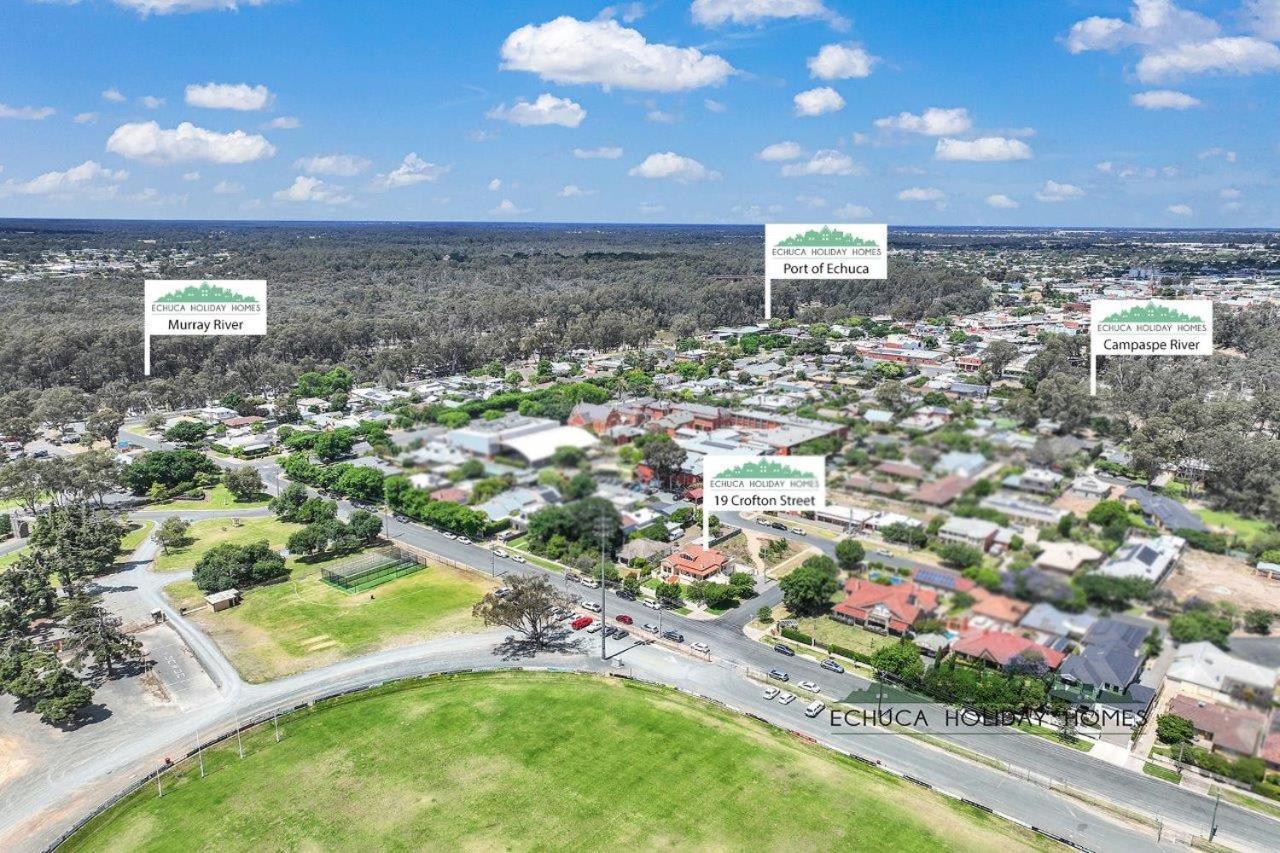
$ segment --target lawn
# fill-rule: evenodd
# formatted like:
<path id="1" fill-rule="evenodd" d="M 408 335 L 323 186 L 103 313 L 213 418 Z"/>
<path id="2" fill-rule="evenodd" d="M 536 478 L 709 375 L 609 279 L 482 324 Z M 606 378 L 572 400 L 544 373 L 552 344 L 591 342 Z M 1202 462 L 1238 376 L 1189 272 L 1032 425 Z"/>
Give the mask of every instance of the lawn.
<path id="1" fill-rule="evenodd" d="M 155 522 L 148 520 L 144 520 L 137 522 L 132 522 L 131 527 L 134 523 L 138 526 L 128 531 L 121 541 L 121 555 L 126 557 L 138 548 L 147 538 L 154 528 Z"/>
<path id="2" fill-rule="evenodd" d="M 899 638 L 875 633 L 854 625 L 845 624 L 824 616 L 798 619 L 800 631 L 814 637 L 818 642 L 827 645 L 837 645 L 853 651 L 868 655 L 872 655 L 881 648 L 896 644 Z"/>
<path id="3" fill-rule="evenodd" d="M 368 850 L 543 850 L 585 846 L 594 849 L 782 850 L 825 849 L 914 851 L 1050 849 L 1052 844 L 997 818 L 703 701 L 640 683 L 563 674 L 504 673 L 432 678 L 326 703 L 283 719 L 279 744 L 268 725 L 244 735 L 245 759 L 238 760 L 235 740 L 204 752 L 205 779 L 190 761 L 166 776 L 163 798 L 149 784 L 95 819 L 65 844 L 63 850 L 162 851 L 179 849 Z"/>
<path id="4" fill-rule="evenodd" d="M 302 525 L 280 521 L 272 517 L 255 517 L 242 519 L 221 518 L 198 521 L 191 524 L 189 535 L 194 541 L 188 547 L 166 554 L 157 554 L 155 570 L 161 572 L 176 571 L 193 568 L 203 554 L 216 545 L 226 543 L 244 545 L 266 538 L 274 550 L 283 549 L 292 532 L 301 529 Z"/>
<path id="5" fill-rule="evenodd" d="M 29 545 L 0 556 L 0 569 L 6 568 L 16 563 L 22 555 L 30 552 L 30 547 Z"/>
<path id="6" fill-rule="evenodd" d="M 206 490 L 203 500 L 175 501 L 171 503 L 157 505 L 155 508 L 161 510 L 187 511 L 196 510 L 222 510 L 265 507 L 269 501 L 269 495 L 261 493 L 253 500 L 241 501 L 229 492 L 224 485 L 219 484 Z"/>
<path id="7" fill-rule="evenodd" d="M 1152 762 L 1144 762 L 1143 769 L 1143 773 L 1177 784 L 1181 782 L 1181 776 L 1176 771 Z"/>
<path id="8" fill-rule="evenodd" d="M 1259 519 L 1250 519 L 1228 511 L 1201 509 L 1195 513 L 1210 527 L 1219 527 L 1228 529 L 1247 544 L 1251 543 L 1256 536 L 1267 531 L 1271 526 L 1267 521 Z"/>
<path id="9" fill-rule="evenodd" d="M 471 617 L 471 606 L 496 584 L 472 572 L 435 565 L 362 593 L 347 594 L 321 581 L 322 563 L 298 563 L 291 560 L 292 573 L 289 581 L 245 591 L 242 605 L 217 613 L 205 608 L 190 615 L 217 643 L 247 681 L 262 682 L 380 649 L 420 641 L 439 634 L 478 630 L 483 626 Z M 203 597 L 191 580 L 166 586 L 166 593 L 179 607 L 194 608 L 204 604 Z"/>

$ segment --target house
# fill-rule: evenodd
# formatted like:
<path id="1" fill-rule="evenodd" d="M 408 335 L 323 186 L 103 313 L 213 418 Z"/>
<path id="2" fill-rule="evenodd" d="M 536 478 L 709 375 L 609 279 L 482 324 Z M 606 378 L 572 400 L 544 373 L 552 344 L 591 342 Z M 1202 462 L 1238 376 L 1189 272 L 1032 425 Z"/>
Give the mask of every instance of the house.
<path id="1" fill-rule="evenodd" d="M 219 612 L 240 604 L 241 600 L 241 594 L 239 590 L 235 588 L 209 594 L 205 598 L 207 604 L 211 607 L 214 612 Z"/>
<path id="2" fill-rule="evenodd" d="M 976 600 L 970 608 L 970 624 L 985 628 L 997 627 L 1010 629 L 1017 625 L 1030 609 L 1031 604 L 1003 595 L 992 593 L 984 589 L 975 589 L 972 594 Z"/>
<path id="3" fill-rule="evenodd" d="M 1012 474 L 1004 478 L 1002 485 L 1007 488 L 1039 494 L 1053 494 L 1063 478 L 1060 474 L 1041 468 L 1031 468 L 1019 474 Z"/>
<path id="4" fill-rule="evenodd" d="M 995 541 L 1000 526 L 992 522 L 977 518 L 951 517 L 938 531 L 938 537 L 945 542 L 967 545 L 986 552 Z"/>
<path id="5" fill-rule="evenodd" d="M 713 548 L 707 548 L 697 545 L 689 545 L 662 559 L 662 567 L 668 574 L 704 580 L 725 570 L 729 563 L 728 556 Z"/>
<path id="6" fill-rule="evenodd" d="M 1205 700 L 1179 694 L 1169 702 L 1166 711 L 1190 720 L 1200 738 L 1207 742 L 1213 752 L 1225 752 L 1238 757 L 1251 757 L 1256 754 L 1264 739 L 1267 728 L 1267 717 L 1258 711 L 1232 708 Z"/>
<path id="7" fill-rule="evenodd" d="M 1020 660 L 1034 660 L 1038 656 L 1050 670 L 1057 670 L 1064 658 L 1063 653 L 1047 647 L 1014 633 L 992 630 L 975 630 L 965 634 L 951 644 L 951 653 L 967 660 L 994 665 L 1003 669 Z"/>
<path id="8" fill-rule="evenodd" d="M 1146 658 L 1145 641 L 1151 629 L 1147 626 L 1111 618 L 1098 618 L 1081 639 L 1082 649 L 1066 658 L 1059 670 L 1059 678 L 1089 698 L 1099 698 L 1109 693 L 1118 698 L 1124 696 L 1138 678 Z"/>
<path id="9" fill-rule="evenodd" d="M 922 484 L 912 495 L 912 500 L 932 506 L 942 507 L 950 503 L 966 491 L 972 483 L 970 479 L 956 475 L 950 475 L 938 480 Z"/>
<path id="10" fill-rule="evenodd" d="M 912 642 L 919 648 L 922 654 L 930 658 L 939 659 L 947 653 L 950 648 L 950 639 L 947 635 L 938 633 L 927 633 L 912 638 Z"/>
<path id="11" fill-rule="evenodd" d="M 936 592 L 909 582 L 886 585 L 859 578 L 854 578 L 845 583 L 846 599 L 834 607 L 833 617 L 840 621 L 861 625 L 873 631 L 902 635 L 911 630 L 917 622 L 934 614 L 938 604 Z"/>
<path id="12" fill-rule="evenodd" d="M 971 479 L 977 477 L 985 468 L 987 464 L 986 458 L 980 453 L 970 453 L 958 451 L 950 451 L 939 458 L 932 468 L 935 472 L 942 475 L 953 475 Z"/>
<path id="13" fill-rule="evenodd" d="M 1103 553 L 1097 549 L 1083 543 L 1067 542 L 1043 542 L 1038 545 L 1042 549 L 1033 564 L 1037 568 L 1061 572 L 1065 574 L 1074 574 L 1083 564 L 1103 559 Z"/>
<path id="14" fill-rule="evenodd" d="M 1069 491 L 1072 496 L 1100 501 L 1109 497 L 1112 486 L 1093 475 L 1086 474 L 1078 477 L 1070 484 Z"/>
<path id="15" fill-rule="evenodd" d="M 1157 584 L 1164 578 L 1176 562 L 1186 542 L 1178 536 L 1165 535 L 1149 539 L 1137 537 L 1132 538 L 1114 552 L 1112 556 L 1097 569 L 1098 573 L 1113 577 L 1125 577 L 1145 579 Z"/>
<path id="16" fill-rule="evenodd" d="M 1153 493 L 1145 487 L 1135 486 L 1126 490 L 1122 495 L 1125 500 L 1136 501 L 1148 522 L 1164 530 L 1171 531 L 1185 530 L 1207 531 L 1207 526 L 1196 514 L 1174 499 Z"/>
<path id="17" fill-rule="evenodd" d="M 449 444 L 479 457 L 493 458 L 500 453 L 507 452 L 520 456 L 533 465 L 543 464 L 549 461 L 557 449 L 568 446 L 584 450 L 594 447 L 599 443 L 597 438 L 585 429 L 573 426 L 563 426 L 551 419 L 526 416 L 513 412 L 491 421 L 474 421 L 466 426 L 448 432 L 445 437 Z"/>
<path id="18" fill-rule="evenodd" d="M 1034 631 L 1041 635 L 1067 639 L 1080 639 L 1099 618 L 1087 613 L 1071 613 L 1062 611 L 1046 601 L 1034 605 L 1024 616 L 1019 625 L 1020 629 Z"/>
<path id="19" fill-rule="evenodd" d="M 1066 513 L 1066 511 L 1007 492 L 1000 492 L 983 499 L 980 503 L 981 507 L 999 512 L 1009 517 L 1011 522 L 1027 527 L 1047 527 L 1056 525 Z"/>
<path id="20" fill-rule="evenodd" d="M 524 487 L 516 487 L 496 495 L 485 502 L 474 507 L 478 511 L 482 512 L 492 520 L 496 521 L 505 518 L 519 518 L 524 517 L 548 505 L 555 498 L 555 492 L 549 488 L 539 489 Z"/>
<path id="21" fill-rule="evenodd" d="M 671 554 L 676 549 L 673 544 L 666 542 L 661 542 L 646 538 L 636 538 L 625 543 L 618 553 L 617 558 L 620 563 L 628 564 L 633 560 L 638 558 L 651 562 L 659 562 Z"/>
<path id="22" fill-rule="evenodd" d="M 971 593 L 977 586 L 976 582 L 964 577 L 960 572 L 947 568 L 930 566 L 923 564 L 916 564 L 912 570 L 912 579 L 917 585 L 942 592 L 955 593 Z"/>
<path id="23" fill-rule="evenodd" d="M 1185 643 L 1178 648 L 1166 674 L 1166 680 L 1185 695 L 1228 704 L 1251 704 L 1265 707 L 1270 703 L 1277 687 L 1277 670 L 1235 657 L 1208 642 Z"/>
<path id="24" fill-rule="evenodd" d="M 904 479 L 923 480 L 926 472 L 918 466 L 910 463 L 889 460 L 882 462 L 876 466 L 875 471 L 884 475 Z"/>

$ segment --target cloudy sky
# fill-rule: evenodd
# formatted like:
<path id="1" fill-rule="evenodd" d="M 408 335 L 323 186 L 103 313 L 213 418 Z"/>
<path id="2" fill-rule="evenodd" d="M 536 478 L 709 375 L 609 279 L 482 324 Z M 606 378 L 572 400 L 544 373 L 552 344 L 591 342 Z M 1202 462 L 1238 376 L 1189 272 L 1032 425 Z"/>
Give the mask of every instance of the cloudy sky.
<path id="1" fill-rule="evenodd" d="M 1190 226 L 1275 226 L 1280 220 L 1280 0 L 883 0 L 656 0 L 616 3 L 525 0 L 2 0 L 0 9 L 0 216 L 160 218 L 671 222 L 882 221 L 898 224 Z"/>

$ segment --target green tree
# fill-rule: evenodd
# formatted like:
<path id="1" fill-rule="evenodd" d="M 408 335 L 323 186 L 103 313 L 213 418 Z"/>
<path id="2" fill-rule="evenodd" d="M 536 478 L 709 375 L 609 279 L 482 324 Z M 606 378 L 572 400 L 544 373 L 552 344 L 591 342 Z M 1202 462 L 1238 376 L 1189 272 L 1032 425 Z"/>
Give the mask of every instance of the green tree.
<path id="1" fill-rule="evenodd" d="M 974 567 L 980 565 L 983 559 L 983 553 L 978 548 L 960 543 L 953 543 L 949 542 L 936 545 L 936 552 L 945 563 L 963 569 Z"/>
<path id="2" fill-rule="evenodd" d="M 271 549 L 266 539 L 246 545 L 224 543 L 213 547 L 203 555 L 194 568 L 192 578 L 200 590 L 206 593 L 218 592 L 233 588 L 242 589 L 286 576 L 288 572 L 283 558 Z"/>
<path id="3" fill-rule="evenodd" d="M 1128 510 L 1123 502 L 1116 500 L 1103 500 L 1092 507 L 1086 517 L 1089 523 L 1105 528 L 1121 524 L 1128 525 L 1130 519 Z"/>
<path id="4" fill-rule="evenodd" d="M 835 555 L 840 568 L 846 572 L 855 572 L 865 556 L 865 550 L 863 546 L 857 539 L 847 538 L 838 542 L 835 547 Z"/>
<path id="5" fill-rule="evenodd" d="M 122 620 L 99 605 L 98 599 L 85 593 L 82 588 L 74 588 L 68 598 L 65 608 L 64 624 L 67 632 L 67 640 L 63 650 L 70 652 L 74 665 L 79 667 L 91 660 L 95 666 L 104 668 L 108 678 L 112 675 L 116 666 L 126 660 L 140 658 L 142 645 L 138 639 L 122 630 Z"/>
<path id="6" fill-rule="evenodd" d="M 571 602 L 554 588 L 547 578 L 531 574 L 512 574 L 505 578 L 507 592 L 500 596 L 490 591 L 473 608 L 472 615 L 488 626 L 503 626 L 524 635 L 529 642 L 538 647 L 546 646 L 554 634 L 557 624 L 557 611 L 570 608 Z"/>
<path id="7" fill-rule="evenodd" d="M 643 449 L 643 459 L 645 464 L 664 487 L 670 487 L 674 479 L 679 472 L 687 457 L 687 453 L 668 436 L 660 434 L 648 438 Z"/>
<path id="8" fill-rule="evenodd" d="M 354 500 L 371 503 L 380 503 L 384 495 L 384 475 L 374 468 L 354 465 L 344 471 L 338 479 L 336 485 L 336 491 Z"/>
<path id="9" fill-rule="evenodd" d="M 1173 744 L 1191 743 L 1194 739 L 1196 734 L 1194 725 L 1190 719 L 1171 713 L 1158 715 L 1156 732 L 1158 738 L 1162 743 Z"/>
<path id="10" fill-rule="evenodd" d="M 263 493 L 264 485 L 259 470 L 251 465 L 246 465 L 229 468 L 223 473 L 223 484 L 237 501 L 248 502 L 253 500 Z"/>
<path id="11" fill-rule="evenodd" d="M 364 510 L 356 510 L 349 517 L 347 523 L 347 532 L 363 543 L 371 543 L 380 537 L 382 533 L 382 520 L 376 515 Z"/>
<path id="12" fill-rule="evenodd" d="M 86 432 L 92 439 L 105 441 L 111 444 L 115 444 L 124 421 L 124 416 L 112 408 L 101 408 L 88 417 L 86 424 Z"/>
<path id="13" fill-rule="evenodd" d="M 1253 608 L 1246 611 L 1243 618 L 1245 630 L 1251 633 L 1265 635 L 1270 633 L 1272 623 L 1276 618 L 1276 613 L 1271 610 L 1260 608 Z"/>
<path id="14" fill-rule="evenodd" d="M 783 595 L 783 602 L 789 611 L 797 615 L 816 615 L 827 611 L 831 605 L 831 599 L 838 589 L 838 584 L 834 576 L 818 565 L 809 565 L 805 563 L 785 576 L 779 584 Z"/>
<path id="15" fill-rule="evenodd" d="M 185 519 L 177 515 L 171 515 L 163 520 L 157 527 L 155 537 L 165 555 L 190 544 L 191 540 L 189 533 L 190 523 Z"/>
<path id="16" fill-rule="evenodd" d="M 209 431 L 209 427 L 204 423 L 184 420 L 172 425 L 164 434 L 165 440 L 191 447 L 203 442 Z"/>
<path id="17" fill-rule="evenodd" d="M 910 684 L 916 684 L 922 680 L 925 669 L 919 649 L 909 640 L 903 639 L 897 643 L 879 648 L 872 657 L 872 665 L 878 670 L 890 673 Z"/>
<path id="18" fill-rule="evenodd" d="M 315 440 L 313 451 L 318 459 L 324 462 L 331 462 L 350 454 L 354 445 L 354 439 L 349 430 L 337 429 L 328 432 L 320 433 Z"/>
<path id="19" fill-rule="evenodd" d="M 295 521 L 298 512 L 308 499 L 308 491 L 304 485 L 294 482 L 285 487 L 277 496 L 270 501 L 269 508 L 281 521 Z"/>

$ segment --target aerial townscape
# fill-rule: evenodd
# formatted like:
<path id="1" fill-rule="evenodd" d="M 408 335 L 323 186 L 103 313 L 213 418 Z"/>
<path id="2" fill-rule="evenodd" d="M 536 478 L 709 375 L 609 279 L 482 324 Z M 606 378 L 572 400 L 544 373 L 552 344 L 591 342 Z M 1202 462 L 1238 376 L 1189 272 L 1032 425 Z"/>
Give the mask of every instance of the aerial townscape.
<path id="1" fill-rule="evenodd" d="M 456 36 L 414 4 L 353 15 L 304 0 L 106 0 L 93 4 L 22 3 L 0 14 L 17 31 L 84 44 L 86 19 L 126 43 L 210 40 L 200 59 L 122 67 L 96 106 L 43 137 L 64 108 L 0 106 L 0 129 L 18 125 L 0 193 L 0 851 L 545 849 L 1267 851 L 1280 850 L 1280 229 L 1252 223 L 1276 221 L 1276 135 L 1196 152 L 1203 126 L 1152 144 L 1166 168 L 1133 165 L 1132 137 L 1072 137 L 1044 112 L 1034 129 L 996 118 L 1026 95 L 991 97 L 983 130 L 960 108 L 848 120 L 822 144 L 806 129 L 858 91 L 921 60 L 884 25 L 859 4 L 808 0 L 705 0 L 565 12 L 540 2 L 458 12 Z M 224 75 L 250 42 L 306 24 L 327 49 L 398 35 L 406 22 L 485 53 L 484 87 L 425 58 L 456 150 L 438 166 L 412 153 L 387 169 L 302 135 L 323 125 L 307 53 L 261 59 L 274 87 L 194 83 L 167 105 L 172 80 Z M 1223 108 L 1268 100 L 1252 76 L 1280 71 L 1280 4 L 1260 0 L 1222 9 L 1140 0 L 1091 10 L 1052 8 L 1052 27 L 1010 3 L 1006 41 L 1045 31 L 1055 61 L 1097 59 L 1109 85 L 1183 85 Z M 777 120 L 804 143 L 754 144 L 763 129 L 727 124 L 694 159 L 669 152 L 562 189 L 561 162 L 598 168 L 704 119 L 748 114 L 807 67 L 809 85 Z M 766 279 L 771 251 L 833 257 L 887 256 L 886 277 Z M 373 153 L 405 117 L 362 84 L 331 95 L 348 131 Z M 581 144 L 508 141 L 523 133 L 578 133 L 588 110 L 568 98 L 497 86 L 514 72 L 575 95 L 605 119 Z M 1113 153 L 1074 184 L 1000 168 L 1038 168 L 1027 139 L 1050 151 L 1049 174 L 1070 175 L 1062 149 Z M 1214 106 L 1164 87 L 1134 94 L 1114 109 L 1180 113 Z M 98 122 L 126 121 L 85 165 L 24 179 L 51 151 L 103 145 Z M 763 162 L 831 197 L 788 200 L 745 176 Z M 107 75 L 116 50 L 86 47 L 74 71 Z M 1208 201 L 1147 209 L 1160 181 Z M 272 193 L 276 150 L 294 163 L 295 184 Z M 85 82 L 24 94 L 73 105 Z M 921 135 L 938 148 L 914 166 L 903 164 Z M 131 180 L 164 184 L 136 203 Z M 345 56 L 363 75 L 397 72 Z M 451 204 L 483 195 L 492 212 Z M 905 80 L 872 94 L 891 104 Z M 959 160 L 992 172 L 947 173 Z"/>

